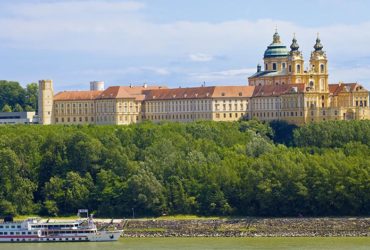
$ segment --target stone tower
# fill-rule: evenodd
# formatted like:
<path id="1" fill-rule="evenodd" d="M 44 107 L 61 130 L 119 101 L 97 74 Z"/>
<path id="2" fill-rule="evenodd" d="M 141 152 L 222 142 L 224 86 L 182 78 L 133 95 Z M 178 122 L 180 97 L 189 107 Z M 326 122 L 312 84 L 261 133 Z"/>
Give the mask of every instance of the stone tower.
<path id="1" fill-rule="evenodd" d="M 43 125 L 48 125 L 53 124 L 53 95 L 54 97 L 53 88 L 53 84 L 52 80 L 40 80 L 39 83 L 39 90 L 38 105 L 39 109 L 38 111 L 39 119 L 39 123 Z"/>

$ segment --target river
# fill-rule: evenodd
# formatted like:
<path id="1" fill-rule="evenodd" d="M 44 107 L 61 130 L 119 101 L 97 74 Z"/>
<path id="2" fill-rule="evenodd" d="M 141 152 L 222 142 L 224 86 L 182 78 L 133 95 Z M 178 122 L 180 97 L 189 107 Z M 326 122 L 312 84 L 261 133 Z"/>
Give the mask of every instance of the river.
<path id="1" fill-rule="evenodd" d="M 119 242 L 105 243 L 29 243 L 0 244 L 0 250 L 78 250 L 85 248 L 89 250 L 157 250 L 161 249 L 190 250 L 199 249 L 203 250 L 220 249 L 224 249 L 271 250 L 289 250 L 293 249 L 306 250 L 334 250 L 348 250 L 352 249 L 359 250 L 366 250 L 370 249 L 370 238 L 129 238 L 121 239 Z"/>

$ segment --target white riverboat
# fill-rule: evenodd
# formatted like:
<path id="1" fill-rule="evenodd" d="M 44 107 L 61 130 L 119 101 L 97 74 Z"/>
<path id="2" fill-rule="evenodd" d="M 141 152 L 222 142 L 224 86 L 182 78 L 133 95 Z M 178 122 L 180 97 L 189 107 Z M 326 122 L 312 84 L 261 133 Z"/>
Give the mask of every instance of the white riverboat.
<path id="1" fill-rule="evenodd" d="M 79 212 L 86 212 L 87 215 L 85 219 L 81 218 L 71 222 L 51 222 L 47 221 L 43 222 L 42 220 L 34 218 L 17 222 L 10 218 L 5 218 L 3 222 L 0 222 L 0 242 L 79 242 L 96 242 L 117 241 L 120 237 L 123 231 L 119 230 L 110 231 L 108 230 L 98 230 L 93 220 L 92 216 L 88 216 L 87 210 L 79 210 Z"/>

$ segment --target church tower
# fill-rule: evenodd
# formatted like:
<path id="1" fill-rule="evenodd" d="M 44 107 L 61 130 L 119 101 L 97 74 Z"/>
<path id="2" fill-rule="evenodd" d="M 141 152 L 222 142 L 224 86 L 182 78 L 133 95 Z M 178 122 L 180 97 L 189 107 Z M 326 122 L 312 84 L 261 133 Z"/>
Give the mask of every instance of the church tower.
<path id="1" fill-rule="evenodd" d="M 313 91 L 317 92 L 324 93 L 329 91 L 328 86 L 328 62 L 326 54 L 323 50 L 323 46 L 319 37 L 319 35 L 316 40 L 316 42 L 314 46 L 314 50 L 311 54 L 310 63 L 310 67 L 308 72 L 309 76 L 309 81 L 308 79 L 309 86 Z"/>
<path id="2" fill-rule="evenodd" d="M 43 125 L 49 125 L 53 123 L 53 95 L 54 97 L 53 88 L 53 84 L 52 80 L 40 80 L 39 83 L 39 88 L 38 107 L 39 123 Z"/>
<path id="3" fill-rule="evenodd" d="M 294 35 L 291 46 L 290 45 L 291 50 L 289 54 L 288 61 L 288 75 L 291 75 L 289 84 L 301 83 L 305 80 L 303 78 L 304 72 L 304 61 L 303 56 L 301 51 L 299 51 L 299 45 L 295 36 L 296 35 Z"/>

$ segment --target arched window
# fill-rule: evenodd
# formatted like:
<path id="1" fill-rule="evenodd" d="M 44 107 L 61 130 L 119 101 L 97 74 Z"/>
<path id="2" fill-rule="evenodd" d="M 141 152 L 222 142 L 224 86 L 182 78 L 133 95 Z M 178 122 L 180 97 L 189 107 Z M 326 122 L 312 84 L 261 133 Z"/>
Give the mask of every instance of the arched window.
<path id="1" fill-rule="evenodd" d="M 301 73 L 301 65 L 298 64 L 297 67 L 297 73 Z"/>
<path id="2" fill-rule="evenodd" d="M 325 66 L 326 65 L 322 64 L 320 66 L 320 72 L 323 73 L 325 72 Z"/>

